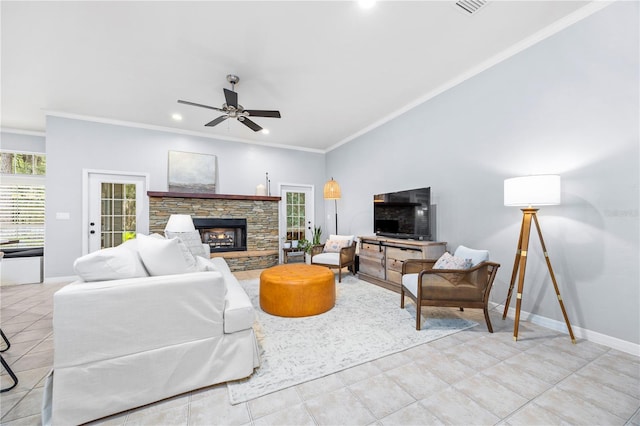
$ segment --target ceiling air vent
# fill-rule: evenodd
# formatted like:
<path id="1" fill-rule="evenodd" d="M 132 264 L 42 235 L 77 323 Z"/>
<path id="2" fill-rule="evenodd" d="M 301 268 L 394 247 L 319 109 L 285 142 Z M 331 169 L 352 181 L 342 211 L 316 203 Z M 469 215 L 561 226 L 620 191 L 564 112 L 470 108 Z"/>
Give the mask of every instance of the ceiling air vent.
<path id="1" fill-rule="evenodd" d="M 461 11 L 468 15 L 471 15 L 477 12 L 484 6 L 487 4 L 487 0 L 460 0 L 455 3 L 456 8 Z"/>

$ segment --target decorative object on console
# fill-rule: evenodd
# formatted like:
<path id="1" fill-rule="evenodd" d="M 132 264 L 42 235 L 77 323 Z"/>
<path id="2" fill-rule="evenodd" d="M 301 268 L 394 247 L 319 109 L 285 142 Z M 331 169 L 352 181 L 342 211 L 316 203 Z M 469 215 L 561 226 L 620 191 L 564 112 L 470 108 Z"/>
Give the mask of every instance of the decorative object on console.
<path id="1" fill-rule="evenodd" d="M 169 151 L 168 156 L 168 186 L 170 192 L 203 193 L 211 193 L 215 194 L 217 189 L 217 157 L 213 155 L 194 153 L 175 151 Z"/>
<path id="2" fill-rule="evenodd" d="M 338 233 L 338 223 L 337 200 L 341 198 L 341 190 L 339 185 L 332 177 L 324 186 L 323 193 L 324 199 L 329 200 L 334 200 L 335 212 L 336 234 Z"/>
<path id="3" fill-rule="evenodd" d="M 260 196 L 266 196 L 267 194 L 267 190 L 264 184 L 258 184 L 256 188 L 256 192 L 255 195 Z"/>
<path id="4" fill-rule="evenodd" d="M 504 206 L 528 206 L 522 209 L 523 217 L 511 279 L 502 319 L 506 318 L 516 278 L 518 275 L 518 287 L 516 299 L 516 307 L 513 339 L 517 342 L 520 312 L 528 252 L 528 248 L 532 219 L 535 224 L 545 259 L 572 343 L 576 343 L 575 338 L 569 320 L 550 261 L 537 217 L 538 208 L 531 208 L 535 205 L 555 205 L 560 204 L 561 196 L 561 181 L 559 175 L 535 175 L 508 179 L 504 180 Z"/>
<path id="5" fill-rule="evenodd" d="M 488 304 L 490 292 L 498 269 L 501 265 L 489 261 L 489 254 L 487 250 L 475 250 L 460 245 L 454 253 L 453 258 L 463 259 L 462 267 L 467 259 L 471 267 L 467 269 L 458 268 L 442 269 L 436 269 L 434 265 L 440 261 L 425 259 L 410 259 L 405 261 L 402 266 L 402 278 L 400 307 L 405 308 L 405 295 L 414 301 L 416 306 L 416 330 L 421 330 L 421 306 L 457 307 L 462 308 L 478 308 L 483 309 L 488 331 L 493 334 L 493 331 L 488 312 Z M 451 261 L 445 252 L 443 256 L 443 264 Z"/>

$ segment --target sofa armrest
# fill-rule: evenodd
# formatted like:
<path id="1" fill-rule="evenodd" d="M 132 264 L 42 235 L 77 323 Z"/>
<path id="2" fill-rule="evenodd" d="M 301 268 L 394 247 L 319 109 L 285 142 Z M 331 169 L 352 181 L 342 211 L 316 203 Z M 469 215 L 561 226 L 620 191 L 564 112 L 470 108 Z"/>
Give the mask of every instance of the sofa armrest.
<path id="1" fill-rule="evenodd" d="M 193 273 L 86 283 L 72 283 L 54 294 L 54 369 L 114 358 L 223 334 L 223 314 L 226 290 L 223 278 L 220 272 L 198 272 Z"/>

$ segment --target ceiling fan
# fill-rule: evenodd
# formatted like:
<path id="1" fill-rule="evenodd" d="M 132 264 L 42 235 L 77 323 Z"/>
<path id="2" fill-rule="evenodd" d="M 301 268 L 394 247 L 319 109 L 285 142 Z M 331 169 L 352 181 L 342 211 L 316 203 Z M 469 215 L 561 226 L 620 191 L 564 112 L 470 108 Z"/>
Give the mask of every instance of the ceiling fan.
<path id="1" fill-rule="evenodd" d="M 178 103 L 216 110 L 225 114 L 218 117 L 204 126 L 213 127 L 230 118 L 235 118 L 240 122 L 256 132 L 263 129 L 248 117 L 262 117 L 281 118 L 280 111 L 244 109 L 242 105 L 238 104 L 238 94 L 234 91 L 235 86 L 239 81 L 239 77 L 231 74 L 226 77 L 232 88 L 231 90 L 223 89 L 226 102 L 221 108 L 205 105 L 183 100 L 177 100 Z"/>

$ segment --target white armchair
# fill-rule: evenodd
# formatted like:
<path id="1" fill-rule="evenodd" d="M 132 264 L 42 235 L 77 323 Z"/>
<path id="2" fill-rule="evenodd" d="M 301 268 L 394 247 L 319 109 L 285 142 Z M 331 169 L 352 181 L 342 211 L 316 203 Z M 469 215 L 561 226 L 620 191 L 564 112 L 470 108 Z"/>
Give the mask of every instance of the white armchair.
<path id="1" fill-rule="evenodd" d="M 356 245 L 355 236 L 351 235 L 347 236 L 335 235 L 330 235 L 329 239 L 324 244 L 312 246 L 311 257 L 311 264 L 338 269 L 339 282 L 341 282 L 342 268 L 347 267 L 355 275 L 355 259 Z"/>

